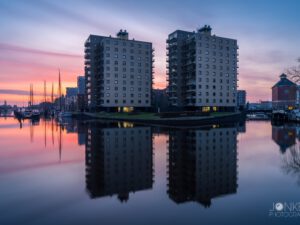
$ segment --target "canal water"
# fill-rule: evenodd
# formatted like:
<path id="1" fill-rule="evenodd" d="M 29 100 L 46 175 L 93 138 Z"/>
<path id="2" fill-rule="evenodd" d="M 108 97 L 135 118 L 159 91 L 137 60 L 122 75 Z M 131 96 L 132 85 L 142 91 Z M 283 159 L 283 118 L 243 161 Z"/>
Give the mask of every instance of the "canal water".
<path id="1" fill-rule="evenodd" d="M 300 150 L 299 146 L 300 126 L 292 125 L 273 125 L 268 121 L 254 121 L 232 124 L 215 124 L 208 126 L 188 128 L 176 127 L 154 127 L 129 123 L 119 123 L 92 121 L 81 121 L 71 120 L 58 123 L 52 120 L 42 120 L 35 122 L 25 121 L 21 124 L 15 118 L 0 118 L 0 224 L 28 224 L 32 225 L 75 224 L 190 224 L 300 224 Z"/>

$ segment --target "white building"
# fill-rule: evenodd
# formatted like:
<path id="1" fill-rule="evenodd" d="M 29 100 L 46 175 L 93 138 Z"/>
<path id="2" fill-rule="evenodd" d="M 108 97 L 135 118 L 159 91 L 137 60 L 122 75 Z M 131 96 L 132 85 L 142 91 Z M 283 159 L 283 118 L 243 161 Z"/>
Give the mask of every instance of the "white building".
<path id="1" fill-rule="evenodd" d="M 85 43 L 85 67 L 86 89 L 89 110 L 109 110 L 130 111 L 136 108 L 143 108 L 151 106 L 152 74 L 152 43 L 128 39 L 128 32 L 120 30 L 116 37 L 109 37 L 90 35 Z"/>
<path id="2" fill-rule="evenodd" d="M 170 34 L 167 41 L 168 45 L 168 57 L 167 61 L 168 65 L 168 91 L 170 104 L 177 107 L 199 109 L 203 111 L 235 111 L 237 104 L 237 70 L 238 66 L 237 51 L 238 48 L 237 41 L 233 39 L 220 37 L 211 34 L 211 28 L 207 25 L 195 32 L 189 32 L 178 30 Z"/>

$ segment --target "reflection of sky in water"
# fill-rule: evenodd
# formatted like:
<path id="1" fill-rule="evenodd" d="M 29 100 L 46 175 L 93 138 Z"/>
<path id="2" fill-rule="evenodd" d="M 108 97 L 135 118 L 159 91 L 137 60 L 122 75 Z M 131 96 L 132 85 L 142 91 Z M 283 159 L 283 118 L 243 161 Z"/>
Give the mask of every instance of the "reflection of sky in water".
<path id="1" fill-rule="evenodd" d="M 135 148 L 134 156 L 141 154 L 139 158 L 118 158 L 119 162 L 131 162 L 124 169 L 119 171 L 119 175 L 130 174 L 125 171 L 132 165 L 139 168 L 139 161 L 146 161 L 152 158 L 153 164 L 153 183 L 147 183 L 143 187 L 139 182 L 135 184 L 136 193 L 130 192 L 127 202 L 120 202 L 116 194 L 91 199 L 86 188 L 87 183 L 86 149 L 85 145 L 77 145 L 88 140 L 88 134 L 87 126 L 78 123 L 70 124 L 60 131 L 60 127 L 50 121 L 42 121 L 36 126 L 31 126 L 26 121 L 20 130 L 17 120 L 0 118 L 0 196 L 1 224 L 119 224 L 184 224 L 231 224 L 236 222 L 247 224 L 261 223 L 280 224 L 296 224 L 297 219 L 281 219 L 268 217 L 268 213 L 273 203 L 278 201 L 285 202 L 296 201 L 300 188 L 297 184 L 298 178 L 295 172 L 284 169 L 286 158 L 295 159 L 298 148 L 298 143 L 293 147 L 288 147 L 283 154 L 279 144 L 289 145 L 297 135 L 296 127 L 271 126 L 269 122 L 246 122 L 246 132 L 237 134 L 237 169 L 233 171 L 233 179 L 236 175 L 236 193 L 226 194 L 212 198 L 210 207 L 206 208 L 195 200 L 194 166 L 199 169 L 200 165 L 193 164 L 192 145 L 205 150 L 205 142 L 209 143 L 209 153 L 201 152 L 203 160 L 207 154 L 213 154 L 213 144 L 204 139 L 198 139 L 200 133 L 202 138 L 208 133 L 213 136 L 212 130 L 172 130 L 143 127 L 142 129 L 128 128 L 117 129 L 114 125 L 97 125 L 95 130 L 91 130 L 91 134 L 95 135 L 97 145 L 92 148 L 101 151 L 101 146 L 105 146 L 106 154 L 110 152 L 117 152 L 113 145 L 125 142 L 130 144 L 135 143 L 129 148 L 119 145 L 120 154 L 129 157 L 131 152 L 124 153 L 125 149 Z M 171 171 L 169 158 L 174 163 L 174 155 L 181 164 L 177 164 L 176 185 L 182 185 L 191 198 L 178 205 L 169 197 Z M 231 152 L 232 146 L 230 140 L 222 142 L 225 150 L 221 150 L 220 143 L 215 143 L 217 154 L 229 152 L 233 156 Z M 150 156 L 146 154 L 147 150 L 143 145 L 149 145 L 151 141 L 147 142 L 146 130 L 151 130 L 153 152 Z M 133 179 L 139 180 L 141 175 L 146 174 L 142 179 L 147 179 L 148 174 L 141 169 L 133 171 Z M 223 176 L 210 174 L 209 183 L 216 177 L 216 185 L 228 180 L 220 181 L 222 177 L 226 177 L 226 168 Z M 107 131 L 112 132 L 110 138 L 101 140 L 101 131 Z M 212 158 L 207 158 L 212 168 L 217 167 L 224 164 L 215 162 Z M 224 129 L 224 132 L 239 130 L 235 128 L 217 128 L 216 132 Z M 96 182 L 99 177 L 99 162 L 96 173 Z M 111 173 L 105 177 L 110 178 L 115 169 L 107 170 Z M 168 148 L 176 149 L 176 145 L 178 150 L 171 153 Z M 131 141 L 131 129 L 135 139 Z M 170 141 L 169 134 L 174 138 Z M 183 173 L 183 178 L 177 175 Z M 208 179 L 202 175 L 202 180 Z M 199 156 L 200 150 L 195 151 Z M 216 141 L 221 140 L 219 135 Z"/>

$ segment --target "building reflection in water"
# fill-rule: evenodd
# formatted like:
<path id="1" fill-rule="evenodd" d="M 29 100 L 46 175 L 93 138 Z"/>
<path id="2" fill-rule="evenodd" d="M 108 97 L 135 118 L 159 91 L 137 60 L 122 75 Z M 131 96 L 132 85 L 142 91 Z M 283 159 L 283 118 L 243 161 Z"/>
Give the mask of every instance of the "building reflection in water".
<path id="1" fill-rule="evenodd" d="M 284 125 L 273 125 L 272 128 L 272 138 L 275 143 L 280 146 L 280 151 L 281 153 L 285 153 L 287 149 L 295 145 L 296 143 L 296 128 L 292 126 Z"/>
<path id="2" fill-rule="evenodd" d="M 222 195 L 226 195 L 236 193 L 237 189 L 237 140 L 238 126 L 228 127 L 213 126 L 206 129 L 178 129 L 170 130 L 169 143 L 168 181 L 168 195 L 174 202 L 179 203 L 194 201 L 198 202 L 205 207 L 211 206 L 211 199 Z"/>
<path id="3" fill-rule="evenodd" d="M 152 143 L 152 133 L 150 127 L 137 126 L 133 126 L 133 124 L 127 123 L 110 124 L 90 123 L 88 125 L 86 139 L 86 188 L 91 198 L 117 195 L 119 200 L 122 202 L 129 200 L 129 193 L 152 188 L 153 180 L 153 166 Z"/>
<path id="4" fill-rule="evenodd" d="M 300 187 L 300 145 L 299 141 L 300 137 L 300 126 L 295 124 L 284 124 L 274 125 L 273 123 L 272 128 L 272 138 L 275 143 L 279 145 L 282 156 L 281 161 L 282 159 L 282 164 L 281 168 L 283 172 L 292 176 L 296 178 L 297 182 L 297 183 Z"/>

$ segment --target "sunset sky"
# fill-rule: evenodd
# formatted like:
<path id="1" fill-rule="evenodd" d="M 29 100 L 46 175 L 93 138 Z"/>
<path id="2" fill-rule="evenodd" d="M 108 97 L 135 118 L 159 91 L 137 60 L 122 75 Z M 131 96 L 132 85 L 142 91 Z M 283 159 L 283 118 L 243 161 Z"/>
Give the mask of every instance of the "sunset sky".
<path id="1" fill-rule="evenodd" d="M 126 29 L 129 33 L 129 38 L 152 42 L 155 49 L 155 71 L 154 88 L 162 88 L 166 87 L 166 41 L 168 34 L 177 29 L 192 31 L 206 24 L 212 27 L 212 32 L 218 36 L 230 37 L 238 40 L 239 50 L 239 89 L 247 89 L 248 101 L 271 100 L 271 86 L 278 80 L 278 76 L 287 68 L 296 64 L 296 58 L 300 57 L 300 1 L 281 1 L 203 1 L 199 0 L 171 1 L 153 0 L 149 1 L 117 0 L 102 1 L 40 0 L 0 0 L 0 25 L 1 29 L 0 42 L 0 106 L 6 99 L 9 104 L 27 105 L 30 82 L 34 84 L 35 98 L 38 102 L 38 94 L 42 93 L 44 80 L 46 80 L 49 94 L 52 81 L 57 89 L 58 70 L 60 67 L 63 83 L 63 87 L 76 85 L 76 77 L 84 73 L 83 57 L 84 43 L 90 33 L 107 36 L 114 36 L 119 29 Z"/>

